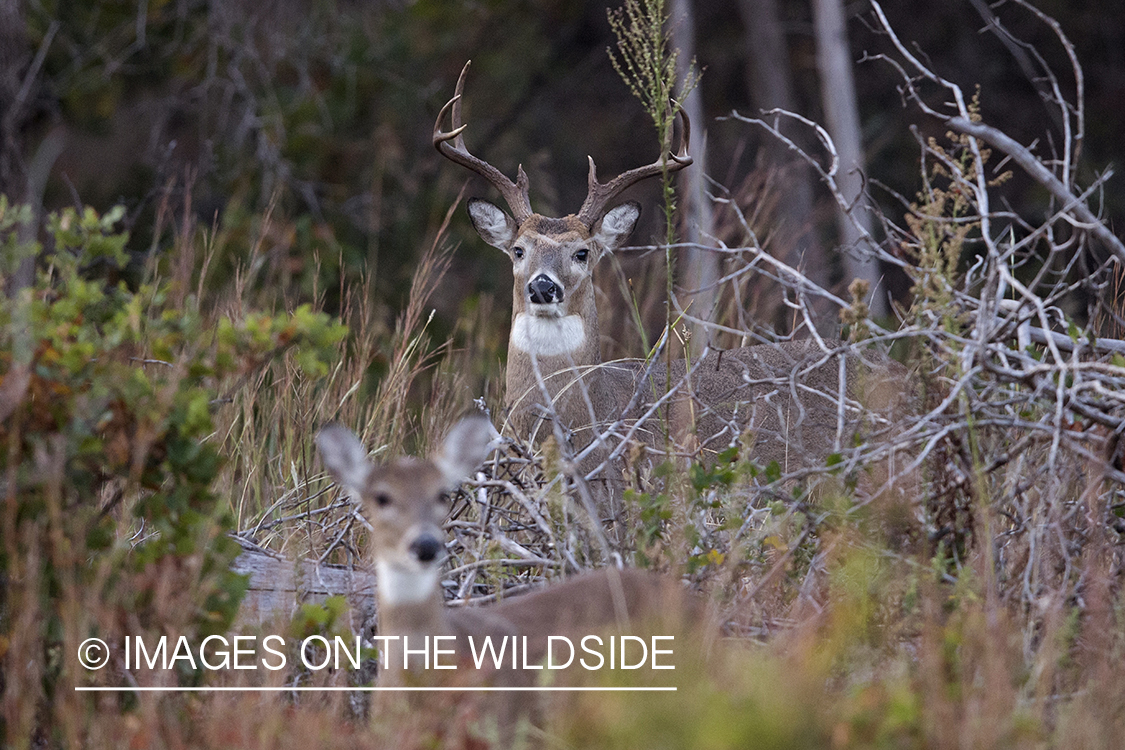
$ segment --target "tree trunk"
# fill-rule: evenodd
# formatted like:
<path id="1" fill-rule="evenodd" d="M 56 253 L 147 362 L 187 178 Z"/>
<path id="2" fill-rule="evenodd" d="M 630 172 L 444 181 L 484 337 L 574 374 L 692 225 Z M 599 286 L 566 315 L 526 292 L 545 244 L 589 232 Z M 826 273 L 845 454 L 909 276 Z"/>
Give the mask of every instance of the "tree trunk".
<path id="1" fill-rule="evenodd" d="M 47 51 L 60 25 L 57 20 L 51 23 L 33 60 L 21 12 L 21 0 L 0 0 L 0 194 L 6 195 L 11 204 L 29 204 L 36 219 L 29 225 L 22 225 L 18 231 L 21 244 L 35 239 L 42 209 L 42 200 L 49 174 L 64 145 L 64 131 L 57 127 L 46 135 L 27 160 L 27 127 L 35 113 L 32 103 L 36 95 L 36 80 Z M 6 293 L 12 294 L 33 282 L 34 258 L 24 258 L 6 281 Z"/>
<path id="2" fill-rule="evenodd" d="M 794 111 L 795 99 L 786 40 L 780 19 L 777 0 L 740 0 L 739 8 L 743 19 L 748 65 L 748 78 L 751 98 L 755 106 L 761 109 L 779 108 Z"/>
<path id="3" fill-rule="evenodd" d="M 759 151 L 759 167 L 782 174 L 786 192 L 779 204 L 773 247 L 784 262 L 801 269 L 810 280 L 826 289 L 831 288 L 832 266 L 817 238 L 813 219 L 814 199 L 814 178 L 807 165 L 797 159 L 782 142 L 769 137 Z M 777 0 L 740 0 L 739 7 L 744 25 L 749 92 L 752 105 L 757 110 L 781 109 L 796 112 L 797 108 L 788 49 Z M 835 312 L 827 302 L 816 298 L 811 302 L 821 334 L 833 335 L 837 325 Z"/>
<path id="4" fill-rule="evenodd" d="M 693 137 L 691 147 L 694 164 L 680 173 L 679 205 L 683 228 L 681 241 L 702 246 L 712 246 L 713 220 L 710 202 L 707 197 L 705 175 L 707 171 L 707 130 L 703 110 L 700 85 L 696 85 L 681 102 L 691 122 Z M 683 287 L 690 291 L 681 302 L 691 315 L 707 321 L 711 321 L 717 296 L 716 282 L 720 276 L 718 255 L 701 247 L 692 247 L 682 253 Z M 678 77 L 681 82 L 685 81 L 694 58 L 695 23 L 691 0 L 671 0 L 672 44 L 678 51 Z M 708 342 L 708 332 L 704 326 L 693 326 L 690 347 L 692 354 L 698 354 Z"/>
<path id="5" fill-rule="evenodd" d="M 871 253 L 874 248 L 866 247 L 860 227 L 870 235 L 873 221 L 864 201 L 862 172 L 864 164 L 858 108 L 842 0 L 813 0 L 813 9 L 821 90 L 827 128 L 836 146 L 839 162 L 836 184 L 850 210 L 838 210 L 839 239 L 844 262 L 845 280 L 860 279 L 868 282 L 870 313 L 875 318 L 889 315 L 886 289 L 880 284 L 882 280 L 878 260 Z"/>
<path id="6" fill-rule="evenodd" d="M 20 97 L 23 80 L 30 58 L 21 11 L 21 0 L 0 0 L 0 193 L 7 195 L 11 202 L 20 203 L 25 200 L 26 172 L 23 160 L 23 113 L 26 109 Z"/>

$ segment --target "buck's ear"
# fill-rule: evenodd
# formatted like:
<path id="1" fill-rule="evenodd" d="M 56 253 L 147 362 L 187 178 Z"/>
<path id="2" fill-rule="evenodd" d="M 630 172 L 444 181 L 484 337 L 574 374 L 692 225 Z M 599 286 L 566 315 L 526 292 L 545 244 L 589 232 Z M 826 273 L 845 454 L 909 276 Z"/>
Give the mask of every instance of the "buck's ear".
<path id="1" fill-rule="evenodd" d="M 474 227 L 484 241 L 494 247 L 507 252 L 518 228 L 514 219 L 501 209 L 488 201 L 473 198 L 467 202 L 467 209 Z"/>
<path id="2" fill-rule="evenodd" d="M 465 418 L 455 425 L 445 439 L 441 453 L 434 460 L 435 465 L 440 469 L 449 487 L 454 488 L 467 478 L 483 463 L 493 446 L 493 441 L 498 439 L 499 435 L 488 418 L 482 414 Z"/>
<path id="3" fill-rule="evenodd" d="M 367 458 L 367 452 L 360 440 L 349 430 L 337 424 L 331 424 L 324 427 L 317 435 L 316 442 L 323 462 L 335 481 L 349 492 L 358 501 L 367 486 L 371 472 L 374 468 Z"/>
<path id="4" fill-rule="evenodd" d="M 591 236 L 606 252 L 612 252 L 622 245 L 635 228 L 641 209 L 640 204 L 634 201 L 629 201 L 610 210 L 595 224 Z"/>

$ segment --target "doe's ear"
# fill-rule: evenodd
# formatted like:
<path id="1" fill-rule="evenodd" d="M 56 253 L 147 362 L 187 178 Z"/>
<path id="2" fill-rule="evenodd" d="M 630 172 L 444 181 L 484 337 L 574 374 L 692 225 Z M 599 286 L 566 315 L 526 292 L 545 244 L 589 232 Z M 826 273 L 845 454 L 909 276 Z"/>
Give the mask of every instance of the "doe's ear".
<path id="1" fill-rule="evenodd" d="M 610 209 L 594 226 L 590 236 L 607 252 L 612 252 L 622 245 L 635 228 L 641 209 L 640 204 L 634 201 L 630 201 Z"/>
<path id="2" fill-rule="evenodd" d="M 518 228 L 514 219 L 501 209 L 488 201 L 474 198 L 469 200 L 467 204 L 467 209 L 474 227 L 484 241 L 494 247 L 507 252 Z"/>
<path id="3" fill-rule="evenodd" d="M 445 439 L 441 453 L 434 460 L 435 465 L 440 469 L 449 487 L 454 488 L 473 473 L 484 461 L 499 435 L 488 418 L 482 414 L 466 417 L 455 425 Z"/>
<path id="4" fill-rule="evenodd" d="M 337 424 L 331 424 L 324 427 L 317 435 L 316 441 L 322 460 L 335 481 L 351 493 L 358 500 L 365 489 L 373 467 L 367 457 L 367 452 L 360 440 L 349 430 Z"/>

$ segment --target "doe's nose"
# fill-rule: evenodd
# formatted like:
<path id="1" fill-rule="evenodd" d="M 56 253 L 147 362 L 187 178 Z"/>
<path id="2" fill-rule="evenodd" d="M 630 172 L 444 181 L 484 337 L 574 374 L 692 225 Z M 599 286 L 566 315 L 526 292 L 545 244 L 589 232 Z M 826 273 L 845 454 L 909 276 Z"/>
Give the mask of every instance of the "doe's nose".
<path id="1" fill-rule="evenodd" d="M 548 304 L 562 301 L 563 297 L 563 290 L 551 278 L 544 274 L 540 274 L 531 280 L 528 285 L 529 296 L 532 303 L 539 304 Z"/>
<path id="2" fill-rule="evenodd" d="M 443 546 L 437 538 L 429 534 L 423 534 L 415 539 L 409 546 L 409 551 L 413 555 L 421 562 L 430 562 L 436 559 L 443 550 Z"/>

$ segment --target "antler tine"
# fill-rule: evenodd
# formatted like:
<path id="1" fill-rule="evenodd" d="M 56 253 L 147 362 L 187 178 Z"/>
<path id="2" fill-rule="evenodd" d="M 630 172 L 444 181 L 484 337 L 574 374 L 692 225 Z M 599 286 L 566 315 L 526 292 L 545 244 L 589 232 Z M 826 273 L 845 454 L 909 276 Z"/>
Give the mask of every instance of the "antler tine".
<path id="1" fill-rule="evenodd" d="M 529 181 L 521 165 L 518 170 L 517 179 L 514 183 L 498 169 L 470 153 L 465 145 L 463 133 L 467 126 L 461 122 L 461 107 L 464 84 L 471 61 L 467 61 L 458 79 L 454 95 L 441 109 L 435 122 L 433 134 L 433 145 L 446 158 L 479 174 L 500 191 L 518 223 L 522 222 L 532 215 L 529 196 Z M 447 132 L 442 130 L 442 123 L 448 111 L 451 116 L 452 129 Z"/>
<path id="2" fill-rule="evenodd" d="M 601 217 L 608 203 L 633 184 L 649 177 L 661 174 L 664 168 L 664 156 L 651 164 L 624 172 L 604 185 L 597 181 L 595 164 L 593 158 L 589 158 L 588 194 L 577 216 L 585 225 L 590 226 Z M 668 143 L 667 166 L 669 173 L 678 171 L 692 164 L 693 160 L 689 153 L 690 137 L 690 119 L 682 107 L 678 113 L 682 119 L 682 128 L 680 149 L 673 154 Z"/>

